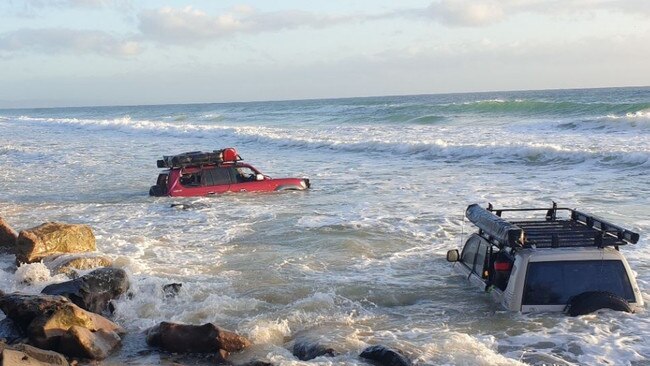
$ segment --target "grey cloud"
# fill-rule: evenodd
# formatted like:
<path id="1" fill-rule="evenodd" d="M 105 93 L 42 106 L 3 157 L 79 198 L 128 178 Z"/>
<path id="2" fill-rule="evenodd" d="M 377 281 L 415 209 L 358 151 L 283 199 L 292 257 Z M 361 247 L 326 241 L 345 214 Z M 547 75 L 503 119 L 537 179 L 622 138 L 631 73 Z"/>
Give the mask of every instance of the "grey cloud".
<path id="1" fill-rule="evenodd" d="M 119 39 L 105 32 L 90 30 L 86 31 L 60 28 L 54 28 L 52 29 L 26 29 L 0 34 L 0 55 L 10 55 L 20 51 L 29 50 L 44 52 L 60 53 L 67 52 L 86 54 L 91 53 L 112 56 L 130 56 L 138 54 L 141 50 L 140 44 L 131 40 Z"/>
<path id="2" fill-rule="evenodd" d="M 157 10 L 145 10 L 138 15 L 139 23 L 139 28 L 144 37 L 164 42 L 179 43 L 187 43 L 198 42 L 227 36 L 239 33 L 255 33 L 305 27 L 320 28 L 356 19 L 351 17 L 320 15 L 304 11 L 259 12 L 249 7 L 240 7 L 219 15 L 211 15 L 192 7 L 178 8 L 165 7 Z"/>

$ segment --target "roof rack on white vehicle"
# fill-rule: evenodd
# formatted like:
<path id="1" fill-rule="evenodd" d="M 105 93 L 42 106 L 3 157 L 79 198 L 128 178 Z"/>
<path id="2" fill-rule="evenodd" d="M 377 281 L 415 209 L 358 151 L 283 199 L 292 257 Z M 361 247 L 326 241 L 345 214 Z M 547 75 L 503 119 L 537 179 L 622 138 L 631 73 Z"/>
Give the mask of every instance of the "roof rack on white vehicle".
<path id="1" fill-rule="evenodd" d="M 543 248 L 576 247 L 602 247 L 624 245 L 628 243 L 633 244 L 637 243 L 639 239 L 639 234 L 610 223 L 595 216 L 568 208 L 561 208 L 553 201 L 553 206 L 549 208 L 535 208 L 495 209 L 490 203 L 486 209 L 476 204 L 469 205 L 466 211 L 466 217 L 479 228 L 479 235 L 501 248 L 508 247 L 513 249 L 530 247 Z M 545 211 L 544 219 L 505 220 L 501 217 L 504 212 L 534 212 Z M 566 218 L 558 218 L 558 213 L 567 213 Z"/>

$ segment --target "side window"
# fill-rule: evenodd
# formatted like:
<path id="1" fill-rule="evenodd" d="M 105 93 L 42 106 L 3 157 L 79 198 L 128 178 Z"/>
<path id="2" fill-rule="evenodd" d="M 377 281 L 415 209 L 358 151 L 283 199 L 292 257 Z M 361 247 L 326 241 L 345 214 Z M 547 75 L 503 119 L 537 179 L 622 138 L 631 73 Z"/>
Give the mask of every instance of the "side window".
<path id="1" fill-rule="evenodd" d="M 483 273 L 485 269 L 486 260 L 487 252 L 489 248 L 489 244 L 485 240 L 481 239 L 479 244 L 476 258 L 473 269 L 475 273 L 482 277 L 483 277 Z"/>
<path id="2" fill-rule="evenodd" d="M 205 169 L 203 172 L 204 179 L 203 184 L 207 186 L 229 184 L 231 183 L 230 176 L 228 168 L 222 168 L 216 167 L 218 168 Z"/>
<path id="3" fill-rule="evenodd" d="M 476 236 L 473 236 L 469 238 L 464 247 L 461 256 L 461 262 L 463 263 L 471 269 L 473 266 L 476 255 L 480 241 L 480 237 Z"/>
<path id="4" fill-rule="evenodd" d="M 196 187 L 200 186 L 202 181 L 201 174 L 201 173 L 196 172 L 198 173 L 185 173 L 181 175 L 180 180 L 181 185 L 188 187 Z"/>
<path id="5" fill-rule="evenodd" d="M 247 167 L 236 167 L 233 171 L 236 183 L 240 183 L 254 181 L 256 180 L 256 174 L 251 168 Z"/>

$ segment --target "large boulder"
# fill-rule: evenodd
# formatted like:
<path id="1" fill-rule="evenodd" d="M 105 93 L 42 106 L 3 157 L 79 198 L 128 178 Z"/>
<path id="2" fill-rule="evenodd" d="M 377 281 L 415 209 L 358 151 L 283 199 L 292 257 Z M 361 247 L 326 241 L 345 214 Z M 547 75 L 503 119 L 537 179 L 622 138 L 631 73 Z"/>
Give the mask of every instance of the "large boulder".
<path id="1" fill-rule="evenodd" d="M 244 337 L 232 332 L 220 328 L 212 323 L 208 323 L 201 325 L 190 325 L 166 322 L 162 322 L 146 331 L 146 342 L 151 346 L 159 347 L 170 352 L 181 353 L 198 352 L 205 353 L 212 352 L 216 353 L 222 350 L 229 352 L 237 352 L 251 345 L 250 341 Z"/>
<path id="2" fill-rule="evenodd" d="M 10 318 L 24 330 L 29 339 L 31 344 L 44 349 L 59 351 L 63 353 L 70 352 L 74 355 L 85 354 L 89 357 L 101 357 L 117 346 L 111 339 L 119 339 L 119 335 L 125 332 L 123 328 L 107 319 L 97 314 L 83 310 L 66 298 L 61 296 L 41 295 L 28 295 L 15 293 L 3 296 L 0 300 L 0 309 Z M 70 342 L 76 345 L 81 345 L 94 352 L 87 352 L 83 349 L 70 351 Z M 76 328 L 70 331 L 72 327 L 81 327 L 94 334 L 88 337 L 88 332 L 80 331 Z"/>
<path id="3" fill-rule="evenodd" d="M 102 313 L 107 307 L 110 301 L 118 297 L 124 293 L 129 289 L 129 281 L 126 272 L 122 269 L 106 267 L 97 269 L 83 276 L 73 280 L 61 283 L 49 285 L 44 288 L 41 293 L 49 295 L 59 295 L 64 296 L 83 309 L 96 313 Z"/>
<path id="4" fill-rule="evenodd" d="M 9 346 L 0 342 L 0 365 L 5 366 L 68 366 L 69 364 L 64 356 L 56 352 L 44 350 L 25 344 L 20 344 Z"/>
<path id="5" fill-rule="evenodd" d="M 96 245 L 95 238 L 90 227 L 86 225 L 76 224 L 68 224 L 49 222 L 33 228 L 21 231 L 16 241 L 15 255 L 17 263 L 30 263 L 39 261 L 45 257 L 57 254 L 85 252 L 91 252 L 96 250 Z"/>
<path id="6" fill-rule="evenodd" d="M 412 361 L 400 353 L 396 351 L 386 347 L 382 345 L 377 345 L 366 348 L 360 355 L 360 357 L 373 361 L 375 364 L 385 366 L 412 366 Z"/>
<path id="7" fill-rule="evenodd" d="M 15 247 L 16 241 L 18 236 L 15 230 L 0 216 L 0 249 L 7 249 L 11 250 Z"/>
<path id="8" fill-rule="evenodd" d="M 72 278 L 77 277 L 76 270 L 85 270 L 103 267 L 108 267 L 112 265 L 112 260 L 105 256 L 96 252 L 90 252 L 86 253 L 76 253 L 56 255 L 43 258 L 43 262 L 51 272 L 51 275 L 65 274 Z"/>

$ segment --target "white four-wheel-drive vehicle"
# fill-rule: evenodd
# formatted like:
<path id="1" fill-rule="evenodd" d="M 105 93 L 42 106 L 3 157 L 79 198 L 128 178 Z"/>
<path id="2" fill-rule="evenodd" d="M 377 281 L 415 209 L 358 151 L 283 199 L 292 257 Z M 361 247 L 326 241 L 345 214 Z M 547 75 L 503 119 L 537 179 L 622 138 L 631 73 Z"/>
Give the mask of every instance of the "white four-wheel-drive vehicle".
<path id="1" fill-rule="evenodd" d="M 447 260 L 454 263 L 455 269 L 471 282 L 487 292 L 507 309 L 515 311 L 565 311 L 572 316 L 586 314 L 602 308 L 631 312 L 643 306 L 642 296 L 628 263 L 619 250 L 620 246 L 638 241 L 639 234 L 623 228 L 591 215 L 567 208 L 560 208 L 554 203 L 552 208 L 494 209 L 491 204 L 485 209 L 476 204 L 470 205 L 466 211 L 466 216 L 479 230 L 468 238 L 461 253 L 455 249 L 448 251 Z M 504 219 L 503 214 L 510 216 L 526 216 L 526 218 Z"/>

